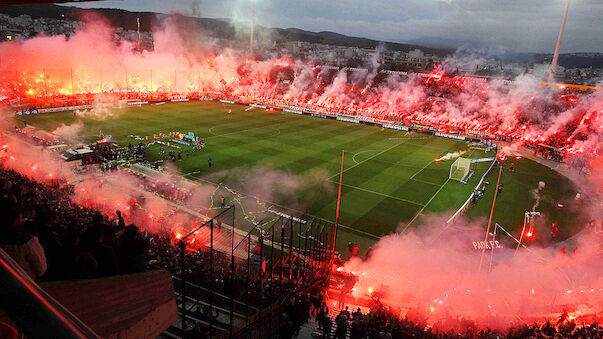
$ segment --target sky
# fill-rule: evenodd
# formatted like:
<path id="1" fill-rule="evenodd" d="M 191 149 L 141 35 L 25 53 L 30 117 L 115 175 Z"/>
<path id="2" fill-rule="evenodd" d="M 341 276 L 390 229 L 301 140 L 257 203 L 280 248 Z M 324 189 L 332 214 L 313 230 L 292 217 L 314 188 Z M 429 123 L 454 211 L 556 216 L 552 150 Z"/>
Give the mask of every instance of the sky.
<path id="1" fill-rule="evenodd" d="M 255 11 L 256 23 L 269 27 L 287 28 L 292 27 L 313 31 L 328 31 L 385 41 L 418 43 L 427 42 L 445 43 L 457 47 L 466 44 L 516 52 L 529 52 L 552 53 L 555 47 L 566 1 L 562 0 L 296 0 L 255 0 Z M 242 21 L 249 21 L 252 0 L 125 0 L 79 3 L 74 6 L 86 8 L 120 8 L 133 11 L 146 11 L 192 15 L 214 18 L 226 18 Z M 603 52 L 603 0 L 571 0 L 561 53 L 580 52 Z"/>

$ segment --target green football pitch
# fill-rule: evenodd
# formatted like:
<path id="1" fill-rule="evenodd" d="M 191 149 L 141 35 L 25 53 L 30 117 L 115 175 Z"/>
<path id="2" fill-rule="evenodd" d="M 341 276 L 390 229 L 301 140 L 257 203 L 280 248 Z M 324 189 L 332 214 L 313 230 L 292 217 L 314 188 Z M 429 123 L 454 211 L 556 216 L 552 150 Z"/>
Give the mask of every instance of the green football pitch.
<path id="1" fill-rule="evenodd" d="M 249 110 L 245 106 L 208 102 L 184 102 L 132 107 L 116 110 L 117 114 L 100 120 L 77 117 L 71 112 L 21 116 L 18 119 L 47 130 L 53 130 L 63 124 L 70 125 L 80 120 L 84 125 L 80 137 L 85 143 L 97 140 L 101 130 L 104 135 L 110 135 L 122 145 L 137 144 L 129 135 L 148 136 L 151 142 L 153 134 L 177 131 L 184 133 L 192 132 L 205 139 L 207 146 L 202 150 L 192 151 L 190 157 L 185 156 L 186 145 L 182 148 L 183 158 L 174 163 L 178 170 L 189 179 L 214 184 L 229 182 L 231 173 L 238 173 L 238 180 L 271 170 L 280 171 L 299 178 L 310 185 L 298 191 L 298 202 L 276 197 L 264 204 L 286 213 L 315 216 L 330 221 L 334 221 L 342 149 L 345 153 L 338 247 L 342 247 L 349 241 L 355 242 L 366 248 L 384 234 L 419 225 L 421 217 L 427 214 L 455 211 L 463 204 L 491 163 L 485 162 L 473 164 L 474 174 L 466 184 L 447 178 L 454 159 L 436 162 L 435 159 L 451 152 L 465 151 L 463 157 L 476 158 L 494 156 L 494 152 L 468 148 L 468 142 L 415 133 L 386 129 L 282 112 L 254 108 Z M 155 144 L 147 148 L 147 159 L 151 162 L 160 158 L 159 153 L 160 145 Z M 472 218 L 487 215 L 489 211 L 480 200 L 480 208 L 472 212 Z M 517 207 L 522 217 L 525 206 Z M 208 158 L 212 158 L 212 168 L 208 166 Z"/>

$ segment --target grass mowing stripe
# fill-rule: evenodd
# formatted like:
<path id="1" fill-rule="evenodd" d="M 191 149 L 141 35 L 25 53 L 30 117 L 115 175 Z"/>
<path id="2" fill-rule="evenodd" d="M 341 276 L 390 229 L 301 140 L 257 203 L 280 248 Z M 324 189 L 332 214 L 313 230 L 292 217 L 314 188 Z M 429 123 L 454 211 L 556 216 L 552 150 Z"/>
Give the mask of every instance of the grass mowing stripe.
<path id="1" fill-rule="evenodd" d="M 374 194 L 393 199 L 406 202 L 420 206 L 424 206 L 425 205 L 416 202 L 397 197 L 378 192 L 370 190 L 355 186 L 341 183 L 343 187 L 344 186 L 355 189 L 363 191 Z M 328 181 L 335 184 L 339 183 L 334 181 L 330 180 Z"/>
<path id="2" fill-rule="evenodd" d="M 404 143 L 404 141 L 401 142 L 382 151 L 350 167 L 344 170 L 343 173 L 344 173 L 349 170 L 356 167 L 361 164 L 369 160 L 394 148 Z M 337 173 L 332 176 L 326 179 L 328 180 L 335 177 L 341 173 Z"/>
<path id="3" fill-rule="evenodd" d="M 446 181 L 440 188 L 431 198 L 415 216 L 406 226 L 400 233 L 404 233 L 409 226 L 413 223 L 422 212 L 437 195 L 448 182 L 451 179 L 447 179 Z"/>
<path id="4" fill-rule="evenodd" d="M 434 160 L 432 160 L 428 163 L 422 168 L 411 176 L 410 179 L 413 180 L 416 175 L 417 175 L 430 165 L 430 164 L 434 162 Z"/>
<path id="5" fill-rule="evenodd" d="M 229 190 L 237 193 L 244 197 L 250 197 L 271 205 L 280 207 L 286 210 L 294 211 L 304 215 L 324 221 L 333 223 L 333 221 L 322 218 L 290 207 L 280 205 L 276 203 L 262 199 L 262 198 L 252 195 L 247 195 L 232 189 Z M 338 227 L 343 227 L 341 228 L 347 229 L 355 233 L 359 233 L 374 239 L 375 240 L 379 240 L 380 236 L 370 233 L 339 223 L 338 222 Z M 220 186 L 219 184 L 202 178 L 198 178 L 198 180 L 211 184 L 215 186 Z"/>
<path id="6" fill-rule="evenodd" d="M 423 165 L 447 151 L 453 152 L 467 147 L 465 142 L 414 133 L 349 124 L 339 121 L 258 110 L 246 112 L 241 106 L 210 103 L 171 103 L 161 106 L 131 107 L 116 115 L 100 121 L 75 116 L 70 112 L 41 116 L 28 116 L 19 118 L 45 127 L 52 131 L 63 123 L 68 125 L 80 121 L 85 124 L 81 134 L 91 141 L 96 140 L 99 129 L 112 136 L 123 146 L 133 141 L 128 135 L 150 136 L 168 131 L 193 132 L 198 136 L 208 139 L 207 147 L 173 163 L 187 179 L 199 178 L 219 183 L 227 172 L 233 174 L 228 180 L 239 180 L 237 175 L 244 175 L 258 166 L 266 170 L 276 170 L 320 181 L 314 189 L 310 187 L 299 196 L 301 207 L 289 208 L 289 197 L 264 196 L 265 204 L 297 215 L 308 208 L 309 215 L 332 221 L 334 214 L 334 197 L 331 189 L 335 184 L 327 180 L 330 172 L 334 181 L 339 172 L 339 164 L 342 148 L 348 153 L 344 164 L 347 177 L 342 212 L 342 236 L 355 240 L 362 237 L 373 240 L 396 229 L 398 223 L 411 221 L 424 204 L 431 200 L 420 214 L 424 215 L 434 209 L 439 213 L 456 205 L 470 193 L 467 187 L 449 183 L 442 188 L 450 170 L 442 168 L 448 165 Z M 159 156 L 159 144 L 147 148 L 146 157 L 149 161 L 164 160 L 166 156 Z M 212 169 L 207 166 L 207 158 L 212 158 Z M 251 202 L 255 198 L 246 194 L 244 198 Z M 233 110 L 230 115 L 225 113 L 224 108 Z M 233 188 L 240 190 L 235 181 Z"/>
<path id="7" fill-rule="evenodd" d="M 441 186 L 441 184 L 434 183 L 426 181 L 425 181 L 418 179 L 413 178 L 409 179 L 411 180 L 427 184 L 435 186 Z"/>

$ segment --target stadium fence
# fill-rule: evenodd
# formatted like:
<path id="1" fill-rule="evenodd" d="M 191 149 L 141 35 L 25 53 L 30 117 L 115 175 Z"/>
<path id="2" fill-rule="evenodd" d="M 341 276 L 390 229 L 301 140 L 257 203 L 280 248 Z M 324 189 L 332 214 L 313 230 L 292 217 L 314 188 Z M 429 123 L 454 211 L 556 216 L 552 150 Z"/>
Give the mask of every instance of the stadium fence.
<path id="1" fill-rule="evenodd" d="M 282 315 L 288 299 L 316 286 L 326 286 L 330 274 L 333 255 L 333 242 L 336 238 L 335 229 L 330 222 L 318 219 L 307 221 L 298 218 L 282 215 L 265 227 L 254 226 L 245 235 L 234 227 L 236 210 L 234 205 L 224 209 L 210 219 L 183 236 L 177 244 L 180 250 L 180 274 L 173 277 L 181 319 L 180 337 L 189 336 L 191 329 L 189 322 L 201 323 L 206 336 L 223 338 L 248 336 L 255 337 L 275 337 L 279 335 Z M 190 282 L 191 264 L 187 263 L 187 251 L 191 251 L 191 242 L 200 231 L 209 232 L 209 241 L 197 250 L 207 251 L 208 270 L 203 273 L 207 275 L 207 285 L 196 285 Z M 204 310 L 208 316 L 201 319 L 191 310 L 201 304 L 206 305 Z M 217 292 L 222 286 L 216 286 L 216 280 L 228 286 L 225 292 Z M 216 315 L 218 311 L 227 317 L 228 323 L 221 322 Z M 235 288 L 238 283 L 243 285 L 242 289 Z"/>

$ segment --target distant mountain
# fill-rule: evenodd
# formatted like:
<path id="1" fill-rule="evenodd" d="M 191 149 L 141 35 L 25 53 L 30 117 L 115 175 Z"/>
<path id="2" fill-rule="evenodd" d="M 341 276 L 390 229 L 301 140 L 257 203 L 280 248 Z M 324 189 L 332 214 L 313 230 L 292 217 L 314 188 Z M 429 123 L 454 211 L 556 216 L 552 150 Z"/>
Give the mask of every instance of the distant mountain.
<path id="1" fill-rule="evenodd" d="M 410 44 L 422 45 L 425 46 L 438 49 L 446 49 L 455 50 L 461 47 L 472 48 L 476 49 L 485 48 L 489 47 L 486 44 L 479 42 L 467 40 L 458 40 L 448 39 L 437 37 L 424 37 L 419 39 L 415 39 L 407 41 Z"/>
<path id="2" fill-rule="evenodd" d="M 227 19 L 197 18 L 149 12 L 134 12 L 118 9 L 83 9 L 74 7 L 49 4 L 0 6 L 0 12 L 13 17 L 25 14 L 35 18 L 48 18 L 74 20 L 80 20 L 89 15 L 98 15 L 102 17 L 114 26 L 130 30 L 137 30 L 136 18 L 140 18 L 142 31 L 149 31 L 164 18 L 171 16 L 178 16 L 177 23 L 197 29 L 201 29 L 218 38 L 231 39 L 239 38 L 235 24 Z M 366 38 L 349 36 L 329 31 L 313 32 L 295 28 L 269 28 L 257 25 L 255 29 L 259 36 L 269 36 L 270 40 L 279 42 L 288 41 L 302 41 L 342 46 L 352 46 L 364 48 L 374 48 L 382 46 L 390 50 L 402 51 L 406 52 L 418 48 L 429 54 L 442 55 L 452 54 L 460 46 L 478 49 L 487 49 L 487 46 L 471 41 L 461 41 L 431 37 L 415 40 L 405 43 L 385 42 Z M 566 67 L 588 67 L 599 68 L 603 67 L 603 53 L 571 53 L 559 55 L 559 65 Z M 550 62 L 553 54 L 533 53 L 507 53 L 493 57 L 502 62 L 516 62 L 522 64 L 528 64 Z"/>
<path id="3" fill-rule="evenodd" d="M 567 68 L 575 68 L 573 67 L 582 68 L 603 68 L 603 53 L 568 53 L 559 55 L 558 64 Z M 538 53 L 513 53 L 507 55 L 495 57 L 496 59 L 504 62 L 526 64 L 530 64 L 551 63 L 554 54 Z"/>
<path id="4" fill-rule="evenodd" d="M 23 14 L 36 18 L 44 17 L 57 19 L 80 20 L 87 15 L 96 14 L 104 18 L 111 24 L 115 26 L 133 30 L 137 29 L 136 18 L 140 18 L 141 30 L 148 31 L 161 19 L 171 15 L 148 12 L 134 12 L 118 9 L 84 9 L 73 7 L 47 4 L 39 5 L 26 5 L 0 6 L 0 12 L 14 17 Z M 346 36 L 338 33 L 325 31 L 321 32 L 314 32 L 293 28 L 267 28 L 256 24 L 256 30 L 261 33 L 269 34 L 272 40 L 279 41 L 305 41 L 313 43 L 319 43 L 346 46 L 353 46 L 365 48 L 374 48 L 381 45 L 391 50 L 406 51 L 418 48 L 430 54 L 444 55 L 453 51 L 451 50 L 431 48 L 425 46 L 381 41 L 366 38 Z M 208 31 L 221 38 L 236 38 L 236 32 L 234 24 L 224 19 L 182 17 L 178 21 L 186 21 Z"/>
<path id="5" fill-rule="evenodd" d="M 402 51 L 406 52 L 418 48 L 429 54 L 443 55 L 451 52 L 454 50 L 432 48 L 422 45 L 411 44 L 391 42 L 386 42 L 365 38 L 357 37 L 353 37 L 329 31 L 314 32 L 293 28 L 282 29 L 278 28 L 272 28 L 271 30 L 275 31 L 288 40 L 292 40 L 305 41 L 312 40 L 312 42 L 345 46 L 352 46 L 366 48 L 375 48 L 381 45 L 390 50 Z"/>

